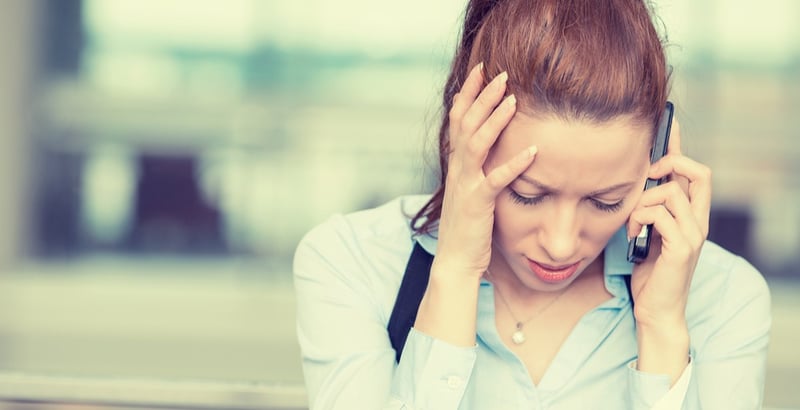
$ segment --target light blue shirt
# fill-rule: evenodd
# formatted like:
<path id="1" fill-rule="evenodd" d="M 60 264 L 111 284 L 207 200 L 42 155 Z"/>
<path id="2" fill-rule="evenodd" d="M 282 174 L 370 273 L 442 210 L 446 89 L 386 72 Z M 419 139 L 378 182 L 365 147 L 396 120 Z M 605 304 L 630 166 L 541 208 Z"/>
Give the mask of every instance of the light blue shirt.
<path id="1" fill-rule="evenodd" d="M 311 409 L 413 409 L 417 410 L 486 409 L 758 409 L 762 401 L 770 319 L 770 296 L 765 280 L 748 262 L 711 242 L 705 243 L 692 282 L 686 314 L 689 328 L 691 364 L 672 388 L 668 376 L 636 371 L 637 343 L 631 306 L 623 277 L 630 274 L 633 266 L 626 261 L 626 239 L 622 231 L 605 248 L 605 285 L 612 298 L 586 314 L 572 330 L 538 384 L 534 385 L 522 361 L 502 342 L 495 325 L 494 294 L 491 283 L 483 281 L 478 294 L 477 345 L 471 348 L 456 347 L 412 329 L 398 365 L 388 337 L 387 326 L 413 243 L 417 240 L 429 253 L 436 254 L 435 236 L 413 234 L 408 219 L 427 201 L 427 196 L 401 197 L 377 208 L 334 217 L 310 231 L 298 245 L 293 263 L 297 302 L 297 329 Z"/>

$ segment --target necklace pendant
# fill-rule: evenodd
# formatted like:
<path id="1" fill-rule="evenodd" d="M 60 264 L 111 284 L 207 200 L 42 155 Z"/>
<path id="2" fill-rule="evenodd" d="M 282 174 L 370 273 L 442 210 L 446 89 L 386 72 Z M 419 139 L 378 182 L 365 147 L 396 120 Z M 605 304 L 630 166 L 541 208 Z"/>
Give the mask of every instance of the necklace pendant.
<path id="1" fill-rule="evenodd" d="M 525 342 L 526 339 L 520 327 L 512 334 L 512 341 L 517 345 L 519 345 Z"/>

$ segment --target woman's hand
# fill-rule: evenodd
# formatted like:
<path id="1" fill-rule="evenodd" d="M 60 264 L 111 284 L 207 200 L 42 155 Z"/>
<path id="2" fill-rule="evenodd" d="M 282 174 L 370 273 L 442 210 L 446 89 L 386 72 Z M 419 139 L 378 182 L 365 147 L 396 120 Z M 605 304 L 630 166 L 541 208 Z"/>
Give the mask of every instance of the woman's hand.
<path id="1" fill-rule="evenodd" d="M 449 135 L 451 147 L 438 234 L 438 243 L 427 289 L 420 306 L 414 326 L 419 331 L 454 345 L 469 347 L 475 344 L 478 289 L 481 277 L 488 267 L 491 256 L 491 242 L 494 219 L 495 200 L 498 194 L 531 164 L 536 149 L 530 148 L 486 173 L 483 168 L 489 151 L 516 111 L 516 100 L 513 95 L 503 98 L 506 89 L 507 73 L 501 73 L 484 88 L 482 65 L 478 65 L 470 72 L 460 92 L 456 94 L 449 115 L 450 124 Z"/>
<path id="2" fill-rule="evenodd" d="M 535 153 L 535 147 L 529 148 L 507 162 L 485 173 L 484 164 L 491 148 L 516 111 L 516 100 L 514 94 L 503 98 L 506 90 L 507 72 L 497 75 L 483 90 L 483 65 L 479 65 L 472 69 L 459 93 L 455 95 L 449 117 L 450 153 L 439 230 L 439 240 L 434 266 L 443 268 L 433 270 L 431 274 L 454 275 L 464 278 L 479 278 L 488 267 L 491 255 L 491 241 L 494 218 L 495 201 L 498 194 L 531 164 Z"/>
<path id="3" fill-rule="evenodd" d="M 708 234 L 711 194 L 711 172 L 709 168 L 681 154 L 679 124 L 674 120 L 667 155 L 651 166 L 648 177 L 655 179 L 669 176 L 669 182 L 644 192 L 628 223 L 628 236 L 636 236 L 643 225 L 652 224 L 656 233 L 652 239 L 650 255 L 644 262 L 634 267 L 632 279 L 632 295 L 635 302 L 634 315 L 636 319 L 639 345 L 639 366 L 641 370 L 665 372 L 677 378 L 688 360 L 688 331 L 685 314 L 692 277 L 704 242 Z"/>

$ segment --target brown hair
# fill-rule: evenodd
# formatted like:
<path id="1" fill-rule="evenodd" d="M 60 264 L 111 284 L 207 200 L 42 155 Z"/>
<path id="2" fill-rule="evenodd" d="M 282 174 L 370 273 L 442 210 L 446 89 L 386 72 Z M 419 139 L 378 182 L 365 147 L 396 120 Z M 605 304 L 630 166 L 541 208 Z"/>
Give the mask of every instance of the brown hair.
<path id="1" fill-rule="evenodd" d="M 440 175 L 440 185 L 426 205 L 412 218 L 411 227 L 418 233 L 427 233 L 433 230 L 440 218 L 450 149 L 448 132 L 449 124 L 448 116 L 454 95 L 460 90 L 471 67 L 480 62 L 484 63 L 484 78 L 487 82 L 502 71 L 508 71 L 507 93 L 516 95 L 521 110 L 532 114 L 555 115 L 566 120 L 580 120 L 600 123 L 624 116 L 650 127 L 654 135 L 667 98 L 669 76 L 661 40 L 655 29 L 648 5 L 642 0 L 470 0 L 466 10 L 463 29 L 443 94 L 443 109 L 438 148 Z"/>

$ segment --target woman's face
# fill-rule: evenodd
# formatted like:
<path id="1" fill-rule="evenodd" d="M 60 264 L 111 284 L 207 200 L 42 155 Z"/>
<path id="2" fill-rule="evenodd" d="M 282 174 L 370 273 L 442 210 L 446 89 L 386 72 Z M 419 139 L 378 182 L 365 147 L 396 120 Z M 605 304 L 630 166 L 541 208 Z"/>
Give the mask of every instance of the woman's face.
<path id="1" fill-rule="evenodd" d="M 523 286 L 533 290 L 548 291 L 563 289 L 578 277 L 600 254 L 613 234 L 625 223 L 640 197 L 649 167 L 650 140 L 648 128 L 623 117 L 602 124 L 574 121 L 568 122 L 553 116 L 538 118 L 518 112 L 501 135 L 487 158 L 485 168 L 487 172 L 510 159 L 530 145 L 537 145 L 538 152 L 531 166 L 501 192 L 496 201 L 493 244 L 495 257 L 502 256 L 501 265 L 505 262 Z"/>

